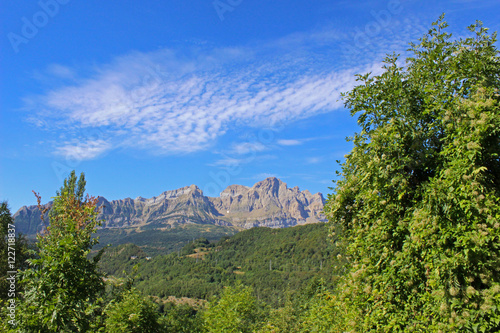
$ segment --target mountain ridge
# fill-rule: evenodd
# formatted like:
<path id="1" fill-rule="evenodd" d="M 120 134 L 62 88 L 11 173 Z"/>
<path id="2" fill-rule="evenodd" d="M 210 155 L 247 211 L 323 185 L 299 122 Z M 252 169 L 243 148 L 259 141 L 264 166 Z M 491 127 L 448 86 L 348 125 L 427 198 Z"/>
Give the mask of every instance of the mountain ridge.
<path id="1" fill-rule="evenodd" d="M 232 226 L 245 229 L 262 226 L 278 228 L 327 221 L 322 212 L 325 200 L 321 193 L 311 194 L 308 190 L 300 191 L 298 187 L 288 188 L 287 184 L 275 177 L 270 177 L 256 183 L 251 187 L 240 185 L 230 185 L 220 193 L 220 197 L 212 197 L 204 196 L 203 191 L 196 185 L 185 186 L 174 190 L 167 190 L 156 196 L 149 198 L 138 197 L 134 199 L 130 198 L 118 199 L 109 201 L 103 197 L 98 197 L 99 218 L 103 221 L 102 228 L 131 228 L 164 229 L 174 228 L 187 223 L 206 224 L 211 224 L 223 226 Z M 16 222 L 18 231 L 29 235 L 42 231 L 43 227 L 37 206 L 23 206 L 13 216 Z M 50 207 L 52 203 L 48 202 L 44 207 Z"/>

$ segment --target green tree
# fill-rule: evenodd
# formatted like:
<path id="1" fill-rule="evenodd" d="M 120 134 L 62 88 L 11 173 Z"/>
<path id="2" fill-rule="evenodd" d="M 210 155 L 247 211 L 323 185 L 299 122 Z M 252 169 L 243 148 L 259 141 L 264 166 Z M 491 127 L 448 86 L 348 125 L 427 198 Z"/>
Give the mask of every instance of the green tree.
<path id="1" fill-rule="evenodd" d="M 208 305 L 204 313 L 205 328 L 207 332 L 220 333 L 227 333 L 254 332 L 262 325 L 263 313 L 252 293 L 253 291 L 252 287 L 244 286 L 240 283 L 233 287 L 226 287 L 223 292 L 220 298 L 212 300 Z"/>
<path id="2" fill-rule="evenodd" d="M 20 308 L 20 328 L 24 331 L 45 332 L 77 331 L 81 332 L 97 330 L 95 326 L 99 324 L 102 301 L 101 297 L 104 290 L 103 275 L 96 269 L 100 254 L 92 260 L 87 259 L 92 246 L 98 241 L 91 237 L 98 225 L 96 207 L 97 199 L 89 196 L 83 197 L 85 189 L 85 180 L 83 172 L 78 181 L 73 171 L 68 179 L 64 181 L 64 186 L 58 191 L 49 214 L 50 218 L 50 224 L 44 234 L 37 236 L 37 245 L 39 249 L 39 258 L 30 260 L 30 268 L 24 272 L 22 281 L 25 286 L 24 298 Z M 39 208 L 41 199 L 37 194 Z"/>
<path id="3" fill-rule="evenodd" d="M 329 196 L 325 210 L 331 220 L 340 223 L 350 259 L 350 270 L 339 287 L 338 308 L 347 310 L 336 325 L 337 331 L 479 332 L 497 332 L 500 328 L 500 135 L 500 64 L 495 34 L 490 35 L 479 21 L 468 28 L 475 36 L 453 41 L 442 16 L 417 44 L 410 44 L 413 54 L 404 66 L 400 66 L 396 54 L 385 58 L 384 72 L 379 76 L 359 75 L 360 85 L 344 95 L 345 104 L 357 118 L 362 130 L 351 138 L 355 148 L 347 155 L 333 194 Z"/>
<path id="4" fill-rule="evenodd" d="M 112 333 L 118 332 L 123 333 L 154 333 L 160 331 L 160 326 L 158 322 L 159 314 L 154 303 L 144 298 L 138 293 L 136 289 L 132 289 L 125 292 L 122 297 L 112 301 L 107 306 L 105 311 L 106 319 L 105 324 L 106 328 L 105 331 Z"/>
<path id="5" fill-rule="evenodd" d="M 162 327 L 166 332 L 175 333 L 193 333 L 204 332 L 203 327 L 203 318 L 199 306 L 192 306 L 188 304 L 176 304 L 172 302 L 161 304 L 162 311 L 164 314 L 160 320 Z"/>
<path id="6" fill-rule="evenodd" d="M 263 333 L 297 333 L 301 332 L 297 317 L 302 309 L 297 308 L 303 304 L 298 304 L 297 300 L 292 300 L 288 299 L 285 303 L 283 307 L 276 309 L 271 309 L 266 321 L 264 325 L 256 332 Z"/>
<path id="7" fill-rule="evenodd" d="M 340 314 L 336 302 L 336 296 L 329 291 L 322 288 L 310 301 L 307 309 L 302 315 L 300 319 L 300 324 L 299 331 L 303 333 L 316 333 L 339 332 L 335 326 L 335 322 Z"/>

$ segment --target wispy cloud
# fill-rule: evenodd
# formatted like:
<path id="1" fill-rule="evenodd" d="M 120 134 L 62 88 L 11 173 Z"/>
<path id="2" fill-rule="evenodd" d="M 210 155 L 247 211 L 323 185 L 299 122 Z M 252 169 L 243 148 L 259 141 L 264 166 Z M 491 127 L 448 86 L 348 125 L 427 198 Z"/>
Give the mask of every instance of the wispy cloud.
<path id="1" fill-rule="evenodd" d="M 289 146 L 299 145 L 303 143 L 303 141 L 294 139 L 282 139 L 277 141 L 278 145 Z"/>
<path id="2" fill-rule="evenodd" d="M 324 158 L 320 156 L 318 157 L 310 157 L 306 159 L 306 162 L 310 164 L 317 164 L 323 161 L 324 159 Z"/>
<path id="3" fill-rule="evenodd" d="M 276 159 L 278 156 L 270 154 L 265 154 L 256 156 L 234 157 L 223 154 L 222 157 L 211 163 L 207 164 L 208 166 L 224 168 L 233 168 L 245 165 L 251 163 L 262 163 L 262 162 Z"/>
<path id="4" fill-rule="evenodd" d="M 243 143 L 239 143 L 233 144 L 232 150 L 231 152 L 235 154 L 242 155 L 247 154 L 253 152 L 260 152 L 269 149 L 269 147 L 261 143 L 257 142 L 241 142 Z"/>
<path id="5" fill-rule="evenodd" d="M 238 166 L 242 164 L 247 163 L 247 159 L 245 158 L 244 158 L 224 157 L 220 159 L 219 159 L 212 163 L 208 164 L 209 166 L 224 167 L 229 167 Z"/>
<path id="6" fill-rule="evenodd" d="M 70 68 L 59 64 L 53 64 L 48 66 L 47 70 L 48 74 L 52 75 L 53 76 L 65 79 L 74 79 L 75 75 L 74 71 Z"/>
<path id="7" fill-rule="evenodd" d="M 301 145 L 305 143 L 317 140 L 323 140 L 331 138 L 328 136 L 319 136 L 317 137 L 312 137 L 296 139 L 283 139 L 277 140 L 277 144 L 283 146 L 292 146 Z"/>
<path id="8" fill-rule="evenodd" d="M 77 160 L 75 161 L 88 160 L 93 159 L 101 155 L 109 150 L 111 146 L 108 142 L 101 140 L 90 141 L 84 142 L 73 140 L 73 142 L 65 143 L 61 146 L 57 147 L 55 153 L 68 159 Z"/>
<path id="9" fill-rule="evenodd" d="M 258 127 L 288 124 L 294 121 L 341 108 L 340 93 L 351 89 L 356 84 L 354 74 L 370 71 L 375 72 L 380 70 L 380 63 L 371 62 L 345 68 L 332 61 L 333 55 L 342 52 L 338 42 L 339 36 L 332 31 L 322 31 L 309 34 L 314 38 L 308 40 L 305 33 L 292 35 L 281 39 L 274 45 L 270 42 L 261 46 L 214 48 L 203 46 L 190 50 L 164 50 L 147 53 L 135 52 L 118 58 L 78 78 L 71 68 L 59 65 L 52 65 L 48 72 L 65 79 L 72 78 L 71 85 L 63 80 L 60 87 L 49 91 L 43 95 L 27 98 L 26 108 L 31 111 L 30 121 L 37 126 L 60 129 L 73 128 L 91 131 L 97 129 L 102 133 L 99 143 L 94 146 L 89 144 L 89 138 L 69 138 L 81 142 L 76 144 L 72 141 L 54 147 L 56 154 L 68 154 L 79 146 L 81 159 L 93 158 L 106 151 L 119 147 L 131 147 L 149 151 L 158 154 L 187 153 L 207 149 L 230 128 L 244 125 Z M 263 148 L 257 145 L 242 144 L 232 147 L 235 153 L 244 154 L 250 150 L 262 152 Z M 300 140 L 278 140 L 278 145 L 297 145 Z"/>

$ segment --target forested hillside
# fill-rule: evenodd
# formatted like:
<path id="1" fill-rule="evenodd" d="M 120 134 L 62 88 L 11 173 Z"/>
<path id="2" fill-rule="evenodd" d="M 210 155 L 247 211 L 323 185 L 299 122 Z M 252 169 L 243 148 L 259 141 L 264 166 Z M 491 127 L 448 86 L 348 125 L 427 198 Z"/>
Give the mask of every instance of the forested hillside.
<path id="1" fill-rule="evenodd" d="M 149 258 L 145 252 L 133 244 L 122 245 L 107 250 L 100 263 L 101 269 L 109 275 L 124 277 L 123 271 L 132 275 L 132 267 L 138 264 L 139 275 L 136 285 L 145 295 L 151 295 L 163 298 L 170 296 L 208 299 L 222 290 L 223 286 L 232 285 L 239 280 L 245 285 L 253 286 L 256 297 L 274 306 L 283 305 L 287 297 L 323 279 L 325 286 L 332 287 L 336 271 L 333 266 L 339 252 L 334 242 L 328 239 L 328 226 L 322 223 L 283 229 L 255 228 L 241 232 L 231 237 L 226 237 L 214 243 L 202 238 L 191 242 L 178 252 Z"/>
<path id="2" fill-rule="evenodd" d="M 93 249 L 98 250 L 109 244 L 113 244 L 113 246 L 132 243 L 140 247 L 150 256 L 155 256 L 159 254 L 166 254 L 180 249 L 188 242 L 198 238 L 205 238 L 211 241 L 215 241 L 225 236 L 231 236 L 237 233 L 240 229 L 228 226 L 221 226 L 205 224 L 188 224 L 165 230 L 146 230 L 138 231 L 134 228 L 122 229 L 124 228 L 102 229 L 97 230 L 95 237 L 99 237 L 99 243 Z"/>

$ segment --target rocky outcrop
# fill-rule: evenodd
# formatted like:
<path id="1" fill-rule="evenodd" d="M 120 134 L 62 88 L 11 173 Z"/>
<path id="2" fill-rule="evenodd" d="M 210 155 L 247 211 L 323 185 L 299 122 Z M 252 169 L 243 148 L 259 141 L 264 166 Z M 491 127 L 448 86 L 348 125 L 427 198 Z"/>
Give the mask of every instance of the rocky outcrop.
<path id="1" fill-rule="evenodd" d="M 42 209 L 48 208 L 44 216 L 44 222 L 41 218 L 41 213 L 39 209 L 36 205 L 30 206 L 24 206 L 19 209 L 13 216 L 16 224 L 16 232 L 21 234 L 28 235 L 33 235 L 42 232 L 48 224 L 48 211 L 52 206 L 52 202 L 50 202 L 44 205 L 43 205 Z"/>
<path id="2" fill-rule="evenodd" d="M 216 210 L 233 224 L 246 228 L 257 226 L 280 227 L 292 226 L 293 225 L 325 221 L 325 217 L 322 213 L 324 202 L 323 196 L 319 193 L 313 195 L 307 190 L 301 192 L 298 187 L 288 188 L 286 184 L 275 177 L 271 177 L 257 183 L 251 188 L 239 185 L 232 185 L 225 189 L 218 198 L 210 198 Z"/>
<path id="3" fill-rule="evenodd" d="M 104 221 L 102 226 L 108 228 L 119 227 L 132 227 L 147 226 L 151 228 L 171 227 L 183 223 L 204 223 L 217 224 L 219 214 L 213 208 L 209 200 L 196 185 L 192 185 L 175 190 L 164 192 L 158 196 L 147 199 L 140 197 L 133 199 L 114 200 L 110 202 L 103 198 L 99 202 L 100 211 L 99 218 Z"/>
<path id="4" fill-rule="evenodd" d="M 103 228 L 119 228 L 136 227 L 146 229 L 152 229 L 171 228 L 181 224 L 191 223 L 225 225 L 247 228 L 259 226 L 276 227 L 286 227 L 295 225 L 325 221 L 322 211 L 324 203 L 324 198 L 320 193 L 312 194 L 308 191 L 300 191 L 298 187 L 288 188 L 286 184 L 274 176 L 257 183 L 251 187 L 236 185 L 229 186 L 217 197 L 206 197 L 200 189 L 195 185 L 188 186 L 174 190 L 164 192 L 158 196 L 148 199 L 140 197 L 133 199 L 129 198 L 109 201 L 102 197 L 98 197 L 99 217 Z M 14 216 L 19 231 L 28 234 L 36 233 L 41 227 L 40 214 L 36 206 L 24 206 Z"/>

